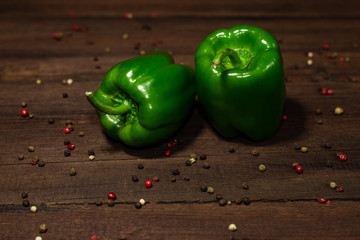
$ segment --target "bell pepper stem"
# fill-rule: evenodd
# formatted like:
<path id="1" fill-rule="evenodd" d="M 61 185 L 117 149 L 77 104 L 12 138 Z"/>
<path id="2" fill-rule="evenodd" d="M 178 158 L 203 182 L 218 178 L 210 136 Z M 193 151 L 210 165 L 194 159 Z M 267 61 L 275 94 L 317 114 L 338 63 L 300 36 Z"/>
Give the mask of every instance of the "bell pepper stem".
<path id="1" fill-rule="evenodd" d="M 225 68 L 226 68 L 223 63 L 225 58 L 228 57 L 234 69 L 240 66 L 241 66 L 241 60 L 237 52 L 232 49 L 228 48 L 227 48 L 220 51 L 218 52 L 214 58 L 212 64 L 213 67 L 217 67 L 221 65 Z"/>
<path id="2" fill-rule="evenodd" d="M 107 114 L 114 115 L 119 115 L 124 114 L 131 111 L 131 107 L 129 103 L 126 101 L 122 102 L 124 103 L 118 106 L 111 106 L 105 105 L 98 100 L 95 95 L 91 92 L 86 92 L 85 95 L 90 103 L 98 110 L 99 110 Z"/>

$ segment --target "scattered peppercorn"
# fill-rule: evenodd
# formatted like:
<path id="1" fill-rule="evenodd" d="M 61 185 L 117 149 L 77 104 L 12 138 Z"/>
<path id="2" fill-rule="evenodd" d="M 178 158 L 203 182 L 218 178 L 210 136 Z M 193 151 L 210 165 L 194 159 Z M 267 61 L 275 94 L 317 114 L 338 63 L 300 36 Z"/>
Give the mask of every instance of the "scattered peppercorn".
<path id="1" fill-rule="evenodd" d="M 28 193 L 27 192 L 23 192 L 21 195 L 22 198 L 24 199 L 28 198 Z"/>
<path id="2" fill-rule="evenodd" d="M 235 151 L 236 150 L 232 147 L 228 150 L 230 153 L 234 153 Z"/>
<path id="3" fill-rule="evenodd" d="M 30 163 L 31 165 L 35 165 L 39 162 L 39 158 L 36 156 L 34 157 L 33 157 Z"/>
<path id="4" fill-rule="evenodd" d="M 113 192 L 109 192 L 107 196 L 108 196 L 108 199 L 116 200 L 117 197 L 115 193 Z"/>
<path id="5" fill-rule="evenodd" d="M 206 192 L 208 188 L 206 187 L 208 186 L 202 185 L 200 188 L 200 189 L 202 192 Z"/>
<path id="6" fill-rule="evenodd" d="M 337 115 L 342 115 L 344 111 L 341 107 L 336 107 L 334 110 L 334 114 Z"/>
<path id="7" fill-rule="evenodd" d="M 347 160 L 347 156 L 344 154 L 340 154 L 339 157 L 340 160 L 344 162 L 345 161 Z"/>
<path id="8" fill-rule="evenodd" d="M 215 191 L 216 190 L 212 187 L 208 187 L 207 190 L 208 193 L 213 194 Z"/>
<path id="9" fill-rule="evenodd" d="M 323 198 L 319 198 L 318 201 L 320 203 L 325 203 L 327 201 Z"/>
<path id="10" fill-rule="evenodd" d="M 18 160 L 24 160 L 24 155 L 23 154 L 19 154 L 18 156 Z"/>
<path id="11" fill-rule="evenodd" d="M 216 200 L 219 201 L 221 199 L 223 199 L 223 195 L 221 194 L 216 194 Z"/>
<path id="12" fill-rule="evenodd" d="M 24 207 L 28 207 L 30 204 L 30 203 L 28 199 L 24 199 L 22 204 L 23 204 Z"/>
<path id="13" fill-rule="evenodd" d="M 192 165 L 190 160 L 186 160 L 185 165 L 187 166 L 191 166 Z"/>
<path id="14" fill-rule="evenodd" d="M 236 205 L 240 205 L 242 202 L 242 200 L 240 199 L 236 199 L 235 202 Z"/>
<path id="15" fill-rule="evenodd" d="M 218 204 L 221 206 L 225 206 L 226 204 L 226 200 L 222 198 L 218 200 Z"/>
<path id="16" fill-rule="evenodd" d="M 329 144 L 331 143 L 325 143 L 323 147 L 326 149 L 330 149 L 333 147 Z"/>
<path id="17" fill-rule="evenodd" d="M 21 107 L 25 108 L 27 105 L 27 103 L 23 101 L 22 103 L 21 101 Z"/>
<path id="18" fill-rule="evenodd" d="M 133 177 L 132 175 L 132 181 L 134 182 L 138 182 L 139 180 L 139 178 L 138 177 L 134 175 Z"/>
<path id="19" fill-rule="evenodd" d="M 183 178 L 185 181 L 189 181 L 191 179 L 187 176 L 183 176 L 185 177 Z"/>
<path id="20" fill-rule="evenodd" d="M 322 113 L 321 109 L 316 109 L 315 113 L 317 114 L 315 115 L 321 115 Z"/>
<path id="21" fill-rule="evenodd" d="M 31 206 L 30 210 L 32 210 L 30 211 L 34 213 L 37 212 L 37 207 L 35 206 Z"/>
<path id="22" fill-rule="evenodd" d="M 28 112 L 26 109 L 22 110 L 21 113 L 22 117 L 24 117 L 24 118 L 28 116 L 29 113 Z"/>
<path id="23" fill-rule="evenodd" d="M 75 148 L 75 144 L 70 143 L 70 144 L 67 145 L 67 148 L 70 150 L 74 150 Z"/>
<path id="24" fill-rule="evenodd" d="M 234 224 L 230 224 L 228 228 L 230 231 L 236 231 L 237 229 L 236 225 Z"/>
<path id="25" fill-rule="evenodd" d="M 260 164 L 259 166 L 259 170 L 262 172 L 264 172 L 266 170 L 266 166 L 264 164 Z"/>
<path id="26" fill-rule="evenodd" d="M 140 209 L 142 206 L 140 202 L 135 202 L 134 205 L 136 209 Z"/>
<path id="27" fill-rule="evenodd" d="M 176 182 L 176 177 L 172 177 L 171 180 L 171 182 Z"/>
<path id="28" fill-rule="evenodd" d="M 54 124 L 55 122 L 55 120 L 53 119 L 49 119 L 48 122 L 50 124 Z"/>
<path id="29" fill-rule="evenodd" d="M 202 160 L 206 160 L 207 158 L 208 157 L 204 154 L 200 155 L 199 159 Z"/>
<path id="30" fill-rule="evenodd" d="M 39 233 L 45 233 L 47 230 L 47 226 L 45 224 L 41 224 L 39 227 Z"/>
<path id="31" fill-rule="evenodd" d="M 210 168 L 210 164 L 208 163 L 204 163 L 202 167 L 206 169 L 209 169 Z"/>
<path id="32" fill-rule="evenodd" d="M 157 176 L 153 176 L 153 178 L 152 178 L 154 182 L 158 182 L 159 181 L 159 177 Z"/>
<path id="33" fill-rule="evenodd" d="M 242 200 L 242 203 L 244 203 L 244 205 L 250 205 L 251 202 L 249 198 L 248 197 L 244 197 Z"/>
<path id="34" fill-rule="evenodd" d="M 247 183 L 243 183 L 242 186 L 243 189 L 248 190 L 249 189 L 249 185 Z"/>
<path id="35" fill-rule="evenodd" d="M 295 167 L 296 172 L 299 174 L 303 172 L 303 169 L 301 165 L 299 165 Z"/>
<path id="36" fill-rule="evenodd" d="M 308 148 L 306 147 L 301 147 L 300 151 L 303 153 L 307 153 L 308 152 Z"/>
<path id="37" fill-rule="evenodd" d="M 330 182 L 330 187 L 333 189 L 335 189 L 337 186 L 335 182 Z"/>
<path id="38" fill-rule="evenodd" d="M 72 131 L 68 128 L 66 128 L 63 130 L 65 134 L 68 134 Z"/>
<path id="39" fill-rule="evenodd" d="M 67 157 L 71 155 L 71 152 L 69 150 L 65 150 L 64 152 L 64 156 Z"/>
<path id="40" fill-rule="evenodd" d="M 258 151 L 254 149 L 255 150 L 252 150 L 251 154 L 254 156 L 259 156 L 259 152 Z"/>
<path id="41" fill-rule="evenodd" d="M 108 207 L 113 207 L 114 205 L 115 204 L 113 199 L 108 199 L 107 202 Z"/>
<path id="42" fill-rule="evenodd" d="M 39 160 L 38 165 L 40 167 L 44 167 L 45 166 L 45 162 L 43 160 Z"/>
<path id="43" fill-rule="evenodd" d="M 179 175 L 180 173 L 178 169 L 174 169 L 170 172 L 172 172 L 172 175 Z"/>
<path id="44" fill-rule="evenodd" d="M 30 152 L 34 152 L 35 151 L 35 147 L 33 146 L 28 146 L 28 151 Z"/>
<path id="45" fill-rule="evenodd" d="M 296 150 L 300 150 L 301 148 L 301 146 L 299 144 L 295 143 L 294 146 L 295 151 Z"/>
<path id="46" fill-rule="evenodd" d="M 88 150 L 88 155 L 95 155 L 95 154 L 94 150 Z"/>
<path id="47" fill-rule="evenodd" d="M 327 167 L 329 168 L 333 167 L 333 165 L 331 161 L 329 159 L 326 164 Z"/>
<path id="48" fill-rule="evenodd" d="M 71 168 L 69 171 L 69 173 L 71 176 L 75 176 L 76 175 L 76 171 L 75 168 Z"/>
<path id="49" fill-rule="evenodd" d="M 140 169 L 140 170 L 144 169 L 144 165 L 140 163 L 138 165 L 138 169 Z"/>
<path id="50" fill-rule="evenodd" d="M 64 93 L 62 94 L 63 98 L 68 98 L 68 93 Z"/>
<path id="51" fill-rule="evenodd" d="M 146 180 L 148 181 L 145 181 L 145 187 L 147 188 L 151 188 L 152 186 L 152 182 L 150 180 Z"/>
<path id="52" fill-rule="evenodd" d="M 341 192 L 345 191 L 344 190 L 342 186 L 337 186 L 336 189 L 336 191 Z"/>
<path id="53" fill-rule="evenodd" d="M 103 204 L 104 203 L 100 200 L 97 200 L 95 203 L 96 206 L 102 206 Z"/>

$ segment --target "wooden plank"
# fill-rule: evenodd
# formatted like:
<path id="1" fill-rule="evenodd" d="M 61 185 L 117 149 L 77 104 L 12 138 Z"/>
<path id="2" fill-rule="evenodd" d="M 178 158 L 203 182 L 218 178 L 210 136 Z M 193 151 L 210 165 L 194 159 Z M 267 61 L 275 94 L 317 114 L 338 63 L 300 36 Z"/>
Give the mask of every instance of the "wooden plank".
<path id="1" fill-rule="evenodd" d="M 40 235 L 45 239 L 89 239 L 95 234 L 101 239 L 202 239 L 327 239 L 338 239 L 346 236 L 346 239 L 357 239 L 359 235 L 358 221 L 360 215 L 353 209 L 359 209 L 359 203 L 343 201 L 333 201 L 330 206 L 312 202 L 262 203 L 254 203 L 248 206 L 236 205 L 221 207 L 215 204 L 148 204 L 140 209 L 135 209 L 133 204 L 117 205 L 111 208 L 107 206 L 96 207 L 95 205 L 85 206 L 80 205 L 76 206 L 39 207 L 37 213 L 32 213 L 27 210 L 16 208 L 1 208 L 1 220 L 0 229 L 4 238 L 18 239 L 33 238 L 39 234 L 38 229 L 40 224 L 46 224 L 49 231 Z M 237 231 L 233 232 L 228 230 L 228 226 L 233 223 L 237 226 Z"/>

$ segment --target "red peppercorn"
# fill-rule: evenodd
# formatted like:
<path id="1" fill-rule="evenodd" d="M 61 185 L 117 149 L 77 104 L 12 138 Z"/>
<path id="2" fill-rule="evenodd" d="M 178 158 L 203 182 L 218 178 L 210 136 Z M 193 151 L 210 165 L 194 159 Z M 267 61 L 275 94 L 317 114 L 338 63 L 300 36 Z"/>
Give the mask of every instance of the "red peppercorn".
<path id="1" fill-rule="evenodd" d="M 333 89 L 327 89 L 326 94 L 329 95 L 333 95 L 334 93 Z"/>
<path id="2" fill-rule="evenodd" d="M 325 203 L 327 201 L 323 198 L 319 198 L 318 201 L 320 203 Z"/>
<path id="3" fill-rule="evenodd" d="M 88 28 L 84 26 L 84 27 L 81 28 L 82 32 L 87 32 L 88 30 Z"/>
<path id="4" fill-rule="evenodd" d="M 70 144 L 67 145 L 67 147 L 70 151 L 71 150 L 75 149 L 75 144 L 70 143 Z"/>
<path id="5" fill-rule="evenodd" d="M 324 50 L 329 50 L 330 48 L 329 44 L 324 44 L 323 47 Z"/>
<path id="6" fill-rule="evenodd" d="M 327 88 L 321 88 L 320 92 L 322 95 L 326 95 L 327 93 Z"/>
<path id="7" fill-rule="evenodd" d="M 162 44 L 163 42 L 163 40 L 159 39 L 158 39 L 155 41 L 159 44 Z"/>
<path id="8" fill-rule="evenodd" d="M 329 200 L 325 203 L 328 205 L 332 204 L 331 203 L 331 201 Z"/>
<path id="9" fill-rule="evenodd" d="M 285 114 L 282 115 L 282 120 L 285 121 L 288 119 L 288 116 Z"/>
<path id="10" fill-rule="evenodd" d="M 145 181 L 145 184 L 146 188 L 151 188 L 152 186 L 152 182 L 150 180 L 146 180 L 148 181 Z"/>
<path id="11" fill-rule="evenodd" d="M 342 186 L 337 186 L 336 189 L 338 192 L 343 192 L 344 190 Z"/>
<path id="12" fill-rule="evenodd" d="M 60 37 L 60 36 L 58 32 L 54 32 L 52 35 L 53 39 L 59 39 Z"/>
<path id="13" fill-rule="evenodd" d="M 303 169 L 301 165 L 297 165 L 295 168 L 296 172 L 300 174 L 301 172 L 302 174 Z"/>
<path id="14" fill-rule="evenodd" d="M 341 161 L 346 161 L 347 160 L 347 156 L 345 154 L 341 154 L 340 153 L 339 158 Z"/>
<path id="15" fill-rule="evenodd" d="M 64 131 L 65 134 L 68 134 L 72 131 L 68 128 L 65 128 Z"/>
<path id="16" fill-rule="evenodd" d="M 141 41 L 139 40 L 138 40 L 134 43 L 139 46 L 140 44 L 141 46 Z"/>
<path id="17" fill-rule="evenodd" d="M 108 199 L 116 200 L 115 199 L 117 198 L 115 193 L 114 192 L 110 192 L 109 194 L 108 192 Z"/>
<path id="18" fill-rule="evenodd" d="M 157 176 L 153 176 L 152 180 L 153 178 L 153 181 L 158 182 L 159 181 L 159 177 Z"/>
<path id="19" fill-rule="evenodd" d="M 171 152 L 170 150 L 166 151 L 165 154 L 166 156 L 170 156 Z"/>
<path id="20" fill-rule="evenodd" d="M 343 57 L 339 57 L 339 61 L 342 62 L 344 62 L 344 58 Z"/>
<path id="21" fill-rule="evenodd" d="M 98 240 L 98 239 L 97 235 L 93 235 L 91 238 L 91 240 Z"/>
<path id="22" fill-rule="evenodd" d="M 79 31 L 80 29 L 81 28 L 77 25 L 74 25 L 73 28 L 74 31 Z"/>
<path id="23" fill-rule="evenodd" d="M 23 117 L 27 117 L 28 115 L 28 111 L 25 109 L 24 108 L 21 112 L 21 114 Z"/>

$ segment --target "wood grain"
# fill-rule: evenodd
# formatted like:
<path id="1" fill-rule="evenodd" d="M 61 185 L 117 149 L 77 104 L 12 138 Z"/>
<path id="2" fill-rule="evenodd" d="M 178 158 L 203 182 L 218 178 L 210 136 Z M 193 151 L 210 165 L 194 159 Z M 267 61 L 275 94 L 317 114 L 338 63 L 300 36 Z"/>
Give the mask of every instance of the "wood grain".
<path id="1" fill-rule="evenodd" d="M 0 3 L 0 142 L 0 231 L 4 239 L 35 239 L 40 223 L 46 223 L 49 229 L 42 239 L 90 239 L 94 233 L 101 239 L 351 239 L 357 239 L 360 233 L 358 229 L 360 193 L 358 189 L 360 168 L 360 100 L 358 96 L 360 76 L 359 26 L 358 2 L 319 1 L 220 1 L 119 1 L 28 1 L 14 0 Z M 108 138 L 102 129 L 95 112 L 85 99 L 84 92 L 98 88 L 106 72 L 117 62 L 140 55 L 141 49 L 147 53 L 159 49 L 172 51 L 176 62 L 194 66 L 194 55 L 199 44 L 208 34 L 217 29 L 230 27 L 239 24 L 256 25 L 268 31 L 278 39 L 283 56 L 287 95 L 284 112 L 288 117 L 274 137 L 262 142 L 252 142 L 243 137 L 231 140 L 224 139 L 214 131 L 202 113 L 200 104 L 196 102 L 187 122 L 173 137 L 179 140 L 169 157 L 165 156 L 167 142 L 145 149 L 130 149 Z M 247 197 L 251 200 L 250 206 L 235 205 L 220 207 L 214 197 L 221 193 L 225 199 L 233 201 Z M 115 191 L 118 197 L 114 207 L 95 207 L 95 201 L 106 202 L 109 191 Z M 21 192 L 28 192 L 30 204 L 38 206 L 39 212 L 32 213 L 22 205 Z M 192 153 L 207 155 L 207 159 L 190 166 L 184 164 Z M 21 118 L 21 101 L 27 102 L 27 110 L 35 115 L 33 119 Z M 77 146 L 68 158 L 64 156 L 66 138 Z M 144 188 L 144 181 L 158 175 L 160 179 L 151 189 Z M 67 136 L 63 132 L 67 119 L 74 122 L 74 131 Z M 43 169 L 29 164 L 35 155 L 45 162 Z M 323 87 L 332 88 L 336 94 L 329 96 L 319 94 L 318 89 Z M 295 161 L 303 165 L 304 174 L 297 174 L 291 166 Z M 202 185 L 215 187 L 215 195 L 199 191 Z M 344 192 L 338 192 L 329 187 L 331 180 L 344 187 Z M 132 204 L 142 198 L 146 199 L 147 205 L 138 210 Z M 60 41 L 52 40 L 52 33 L 59 31 L 65 35 Z M 87 32 L 73 32 L 73 25 L 89 27 Z M 313 65 L 307 66 L 307 51 L 314 52 Z M 293 148 L 296 143 L 310 150 L 305 154 Z M 344 108 L 344 114 L 339 116 L 332 113 L 337 106 Z M 337 156 L 340 152 L 348 155 L 348 161 L 342 163 Z M 235 223 L 239 230 L 231 233 L 227 228 L 230 223 Z M 318 197 L 332 201 L 330 205 L 317 203 Z M 174 169 L 180 170 L 175 182 L 170 181 Z M 88 159 L 88 149 L 96 153 L 94 162 Z M 62 85 L 62 79 L 74 79 L 73 85 Z M 260 172 L 257 168 L 261 163 L 266 165 L 266 172 Z M 68 170 L 75 167 L 78 175 L 70 176 Z M 134 13 L 132 19 L 123 18 L 126 12 Z M 35 152 L 27 152 L 28 145 L 36 146 Z M 327 42 L 331 49 L 325 52 L 321 47 Z M 334 60 L 326 57 L 335 52 L 339 55 Z M 136 40 L 141 41 L 140 49 L 134 49 Z M 257 157 L 250 154 L 254 149 L 261 153 Z M 135 174 L 141 180 L 135 183 L 131 179 Z M 243 182 L 249 184 L 249 191 L 242 188 Z M 205 162 L 211 165 L 208 170 L 201 167 Z M 136 168 L 140 162 L 144 165 L 143 171 Z M 17 154 L 23 154 L 25 158 L 19 162 Z M 347 56 L 351 62 L 339 61 Z M 41 79 L 42 85 L 35 84 L 36 79 Z M 331 149 L 324 148 L 324 144 L 331 144 Z M 84 137 L 77 136 L 80 131 L 85 133 Z M 51 119 L 55 120 L 54 125 L 47 122 Z M 123 39 L 125 32 L 130 38 Z M 63 93 L 67 93 L 69 97 L 63 98 Z M 68 17 L 73 12 L 76 18 Z"/>

